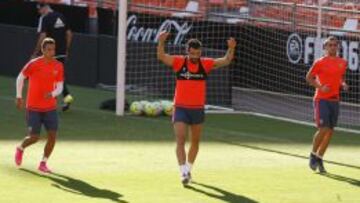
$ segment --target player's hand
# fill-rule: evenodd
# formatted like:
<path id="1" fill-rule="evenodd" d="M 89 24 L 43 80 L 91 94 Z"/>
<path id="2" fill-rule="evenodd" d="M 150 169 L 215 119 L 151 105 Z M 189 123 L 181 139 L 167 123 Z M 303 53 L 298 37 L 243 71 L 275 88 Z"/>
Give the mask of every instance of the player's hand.
<path id="1" fill-rule="evenodd" d="M 163 31 L 159 34 L 159 41 L 160 43 L 164 43 L 167 39 L 170 34 L 169 32 Z"/>
<path id="2" fill-rule="evenodd" d="M 345 83 L 342 84 L 342 89 L 345 91 L 349 91 L 350 87 L 349 89 L 349 86 Z"/>
<path id="3" fill-rule="evenodd" d="M 23 99 L 21 98 L 16 98 L 15 103 L 16 103 L 16 107 L 18 110 L 22 110 L 23 108 Z"/>
<path id="4" fill-rule="evenodd" d="M 236 49 L 235 48 L 237 44 L 236 40 L 232 37 L 228 39 L 227 42 L 228 48 L 232 49 Z"/>
<path id="5" fill-rule="evenodd" d="M 322 85 L 320 88 L 321 91 L 325 93 L 331 92 L 330 91 L 330 87 L 327 85 Z"/>

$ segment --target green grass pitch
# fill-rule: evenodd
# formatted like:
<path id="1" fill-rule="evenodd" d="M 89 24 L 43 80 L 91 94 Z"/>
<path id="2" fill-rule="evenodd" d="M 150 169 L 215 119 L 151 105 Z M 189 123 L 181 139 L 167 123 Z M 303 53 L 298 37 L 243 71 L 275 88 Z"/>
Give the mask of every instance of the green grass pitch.
<path id="1" fill-rule="evenodd" d="M 49 163 L 55 174 L 49 175 L 40 175 L 36 169 L 42 153 L 44 142 L 40 142 L 26 150 L 22 169 L 16 169 L 13 160 L 15 147 L 25 135 L 25 127 L 24 112 L 20 112 L 14 107 L 15 82 L 13 78 L 0 77 L 0 203 L 50 203 L 115 202 L 152 203 L 211 203 L 216 202 L 243 203 L 328 203 L 343 202 L 360 203 L 360 135 L 336 132 L 325 158 L 328 175 L 320 175 L 309 170 L 307 158 L 315 128 L 246 115 L 207 115 L 199 156 L 193 170 L 193 177 L 196 182 L 186 189 L 180 183 L 179 174 L 174 151 L 175 144 L 169 117 L 151 118 L 130 116 L 116 117 L 113 113 L 98 110 L 98 105 L 102 100 L 113 97 L 113 93 L 92 89 L 70 87 L 76 99 L 72 111 L 60 114 L 61 126 L 57 144 Z"/>

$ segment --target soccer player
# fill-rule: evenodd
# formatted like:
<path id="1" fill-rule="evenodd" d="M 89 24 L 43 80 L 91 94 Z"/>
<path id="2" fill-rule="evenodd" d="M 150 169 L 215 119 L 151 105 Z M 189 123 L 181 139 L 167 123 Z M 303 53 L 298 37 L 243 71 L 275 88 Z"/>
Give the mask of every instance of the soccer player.
<path id="1" fill-rule="evenodd" d="M 235 39 L 231 38 L 227 41 L 228 49 L 224 57 L 215 59 L 201 57 L 201 51 L 202 45 L 200 41 L 196 39 L 190 39 L 187 43 L 187 56 L 173 55 L 166 54 L 164 48 L 165 42 L 169 35 L 166 31 L 159 34 L 159 41 L 157 49 L 157 58 L 166 65 L 172 68 L 176 75 L 176 88 L 174 98 L 174 111 L 172 120 L 177 143 L 176 148 L 176 153 L 181 175 L 181 180 L 184 185 L 188 184 L 191 180 L 191 170 L 196 158 L 199 149 L 199 145 L 204 119 L 204 108 L 206 96 L 206 79 L 211 70 L 226 66 L 230 64 L 233 58 L 236 45 Z M 190 129 L 191 139 L 191 145 L 187 154 L 185 151 L 185 141 L 188 133 L 188 129 Z"/>
<path id="2" fill-rule="evenodd" d="M 321 58 L 315 61 L 312 67 L 306 75 L 306 81 L 312 86 L 316 88 L 314 99 L 314 117 L 318 129 L 314 136 L 312 151 L 310 155 L 309 165 L 311 169 L 315 171 L 318 169 L 320 173 L 326 173 L 323 163 L 323 157 L 334 132 L 334 127 L 336 127 L 338 118 L 339 111 L 340 89 L 342 88 L 347 92 L 349 88 L 344 79 L 347 66 L 347 62 L 343 59 L 337 56 L 338 49 L 339 45 L 338 41 L 335 37 L 331 36 L 324 41 L 324 46 L 326 54 Z"/>
<path id="3" fill-rule="evenodd" d="M 56 58 L 64 64 L 67 58 L 71 44 L 72 40 L 72 33 L 64 16 L 60 13 L 52 10 L 48 4 L 44 3 L 39 3 L 37 6 L 39 14 L 41 15 L 39 19 L 38 28 L 39 38 L 31 58 L 34 58 L 41 54 L 40 50 L 40 46 L 44 38 L 49 37 L 54 39 L 56 43 Z M 63 105 L 62 110 L 67 111 L 72 103 L 74 99 L 70 93 L 66 83 L 64 83 L 63 93 Z"/>
<path id="4" fill-rule="evenodd" d="M 55 144 L 58 127 L 58 118 L 56 109 L 57 105 L 56 97 L 61 94 L 63 87 L 63 64 L 55 59 L 55 41 L 51 38 L 45 38 L 41 45 L 43 55 L 28 62 L 17 77 L 16 86 L 16 105 L 18 109 L 23 109 L 23 104 L 22 93 L 24 81 L 27 78 L 29 82 L 26 103 L 26 117 L 28 130 L 28 134 L 19 146 L 17 146 L 15 156 L 15 162 L 17 166 L 21 166 L 24 151 L 27 147 L 37 142 L 39 138 L 42 125 L 44 125 L 47 131 L 47 142 L 44 151 L 43 157 L 39 165 L 38 169 L 42 172 L 46 173 L 51 172 L 46 163 L 52 152 Z"/>

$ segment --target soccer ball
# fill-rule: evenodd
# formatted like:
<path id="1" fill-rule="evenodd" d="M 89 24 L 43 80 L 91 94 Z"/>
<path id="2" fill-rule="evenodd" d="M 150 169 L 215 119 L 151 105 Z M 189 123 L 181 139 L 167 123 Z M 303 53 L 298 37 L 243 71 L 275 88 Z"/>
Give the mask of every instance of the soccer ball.
<path id="1" fill-rule="evenodd" d="M 146 103 L 144 107 L 144 111 L 147 116 L 151 116 L 152 117 L 157 116 L 161 114 L 162 110 L 161 106 L 159 102 L 150 102 Z"/>
<path id="2" fill-rule="evenodd" d="M 143 104 L 139 102 L 135 101 L 131 103 L 130 108 L 130 112 L 135 115 L 141 115 L 143 112 Z"/>
<path id="3" fill-rule="evenodd" d="M 143 106 L 144 108 L 145 106 L 145 105 L 149 103 L 149 102 L 145 100 L 142 100 L 138 102 Z"/>
<path id="4" fill-rule="evenodd" d="M 153 102 L 154 114 L 156 116 L 158 116 L 162 114 L 163 110 L 163 108 L 160 102 Z"/>
<path id="5" fill-rule="evenodd" d="M 152 103 L 148 102 L 146 103 L 145 103 L 144 107 L 144 111 L 145 115 L 150 116 L 155 116 L 154 108 Z"/>
<path id="6" fill-rule="evenodd" d="M 164 114 L 168 116 L 172 116 L 173 112 L 173 106 L 172 102 L 168 101 L 162 101 L 161 103 L 163 110 Z"/>

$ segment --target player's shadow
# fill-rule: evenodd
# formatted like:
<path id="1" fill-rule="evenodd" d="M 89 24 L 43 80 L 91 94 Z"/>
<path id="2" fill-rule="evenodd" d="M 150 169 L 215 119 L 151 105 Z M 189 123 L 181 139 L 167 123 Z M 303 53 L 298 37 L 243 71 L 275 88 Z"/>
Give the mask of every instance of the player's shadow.
<path id="1" fill-rule="evenodd" d="M 105 189 L 101 189 L 94 186 L 84 181 L 60 174 L 52 173 L 48 175 L 42 175 L 33 171 L 25 169 L 19 169 L 25 172 L 42 178 L 46 178 L 52 181 L 53 181 L 52 186 L 53 186 L 64 191 L 79 195 L 82 195 L 93 198 L 100 198 L 112 200 L 112 201 L 120 203 L 128 203 L 127 201 L 119 199 L 123 197 L 123 195 L 113 191 Z"/>
<path id="2" fill-rule="evenodd" d="M 330 173 L 320 173 L 320 175 L 321 175 L 328 178 L 339 181 L 348 183 L 357 187 L 360 187 L 360 180 L 355 179 L 339 175 Z"/>
<path id="3" fill-rule="evenodd" d="M 297 154 L 271 149 L 266 148 L 262 147 L 244 144 L 239 143 L 237 142 L 233 142 L 217 139 L 218 141 L 232 145 L 255 150 L 267 152 L 274 153 L 282 155 L 289 156 L 297 158 L 304 159 L 308 160 L 310 158 L 307 156 L 305 156 Z M 323 161 L 326 163 L 327 163 L 340 166 L 356 169 L 360 170 L 360 166 L 353 165 L 344 163 L 326 160 Z"/>
<path id="4" fill-rule="evenodd" d="M 233 203 L 259 203 L 256 201 L 248 198 L 231 192 L 222 189 L 217 187 L 201 183 L 196 182 L 192 182 L 191 184 L 185 186 L 186 189 L 189 189 L 202 194 L 209 196 L 209 197 L 217 199 L 224 202 Z M 213 190 L 213 192 L 209 192 L 208 190 Z"/>

